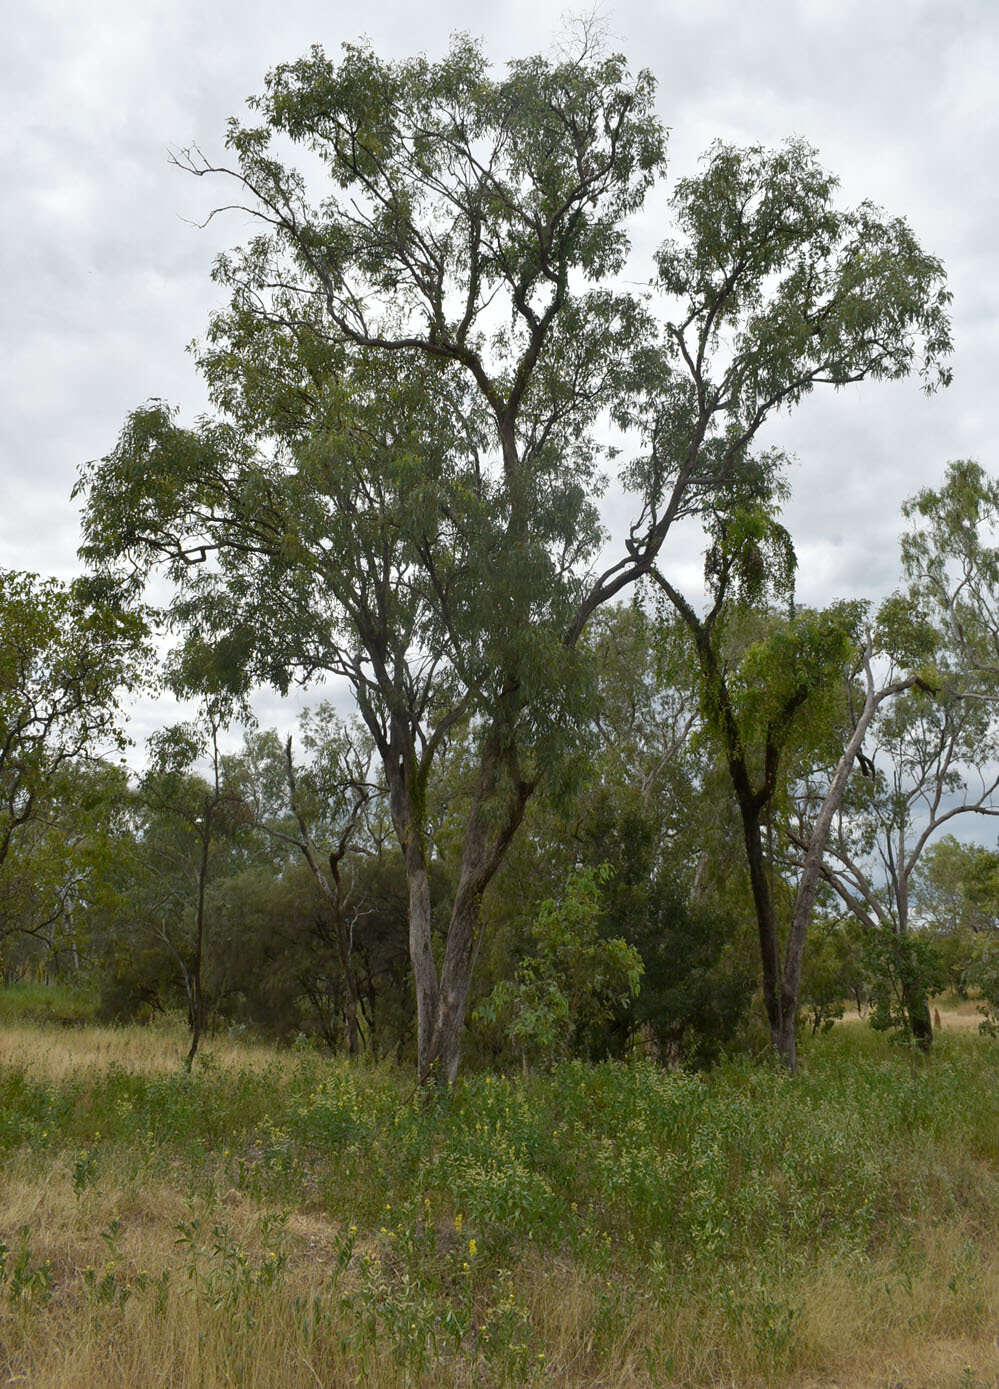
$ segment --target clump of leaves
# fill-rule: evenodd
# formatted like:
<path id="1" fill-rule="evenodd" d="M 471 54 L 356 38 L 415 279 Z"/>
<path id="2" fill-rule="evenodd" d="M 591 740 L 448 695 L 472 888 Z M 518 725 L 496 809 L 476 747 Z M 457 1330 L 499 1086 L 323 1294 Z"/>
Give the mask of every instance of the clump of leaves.
<path id="1" fill-rule="evenodd" d="M 980 1028 L 983 1034 L 999 1038 L 999 940 L 994 932 L 978 936 L 973 947 L 972 957 L 965 970 L 964 981 L 966 985 L 979 991 L 982 1001 L 978 1009 L 983 1017 Z"/>
<path id="2" fill-rule="evenodd" d="M 638 995 L 643 966 L 638 950 L 621 938 L 603 938 L 600 934 L 601 888 L 611 877 L 610 867 L 582 868 L 572 875 L 561 898 L 543 901 L 531 929 L 531 950 L 517 967 L 513 979 L 500 981 L 476 1011 L 479 1020 L 500 1025 L 507 1039 L 520 1054 L 525 1070 L 530 1063 L 551 1064 L 567 1055 L 574 1031 L 606 1023 L 617 1008 Z"/>
<path id="3" fill-rule="evenodd" d="M 876 1030 L 888 1032 L 899 1040 L 906 1041 L 920 1035 L 916 1010 L 926 1010 L 927 997 L 941 991 L 946 986 L 946 970 L 936 942 L 932 939 L 912 932 L 896 930 L 888 927 L 869 934 L 864 943 L 864 964 L 872 979 L 870 1024 Z"/>

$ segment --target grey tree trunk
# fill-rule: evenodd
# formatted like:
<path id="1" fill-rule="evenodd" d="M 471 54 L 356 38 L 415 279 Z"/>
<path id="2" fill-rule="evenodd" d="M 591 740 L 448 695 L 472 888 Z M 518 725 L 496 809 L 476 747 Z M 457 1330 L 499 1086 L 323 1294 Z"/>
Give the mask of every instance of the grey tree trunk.
<path id="1" fill-rule="evenodd" d="M 432 1043 L 438 1007 L 438 982 L 432 947 L 431 926 L 431 905 L 429 877 L 422 847 L 414 833 L 405 845 L 405 859 L 408 890 L 409 950 L 417 1008 L 417 1054 L 419 1075 L 423 1080 L 433 1062 Z"/>
<path id="2" fill-rule="evenodd" d="M 421 1084 L 435 1079 L 442 1084 L 453 1084 L 457 1073 L 480 931 L 482 896 L 494 876 L 521 821 L 535 783 L 520 778 L 515 758 L 500 756 L 498 739 L 494 732 L 483 748 L 474 802 L 466 827 L 460 874 L 449 924 L 430 1039 L 425 1055 L 421 1050 L 420 1075 Z"/>
<path id="3" fill-rule="evenodd" d="M 198 894 L 196 914 L 196 933 L 194 957 L 190 974 L 190 1005 L 191 1045 L 185 1060 L 185 1069 L 190 1073 L 197 1052 L 204 1025 L 204 999 L 202 985 L 205 927 L 205 904 L 212 825 L 210 808 L 205 807 L 201 833 L 201 851 L 198 875 Z"/>
<path id="4" fill-rule="evenodd" d="M 462 1037 L 468 1009 L 476 950 L 480 932 L 480 896 L 465 894 L 457 897 L 450 922 L 427 1067 L 421 1067 L 421 1080 L 431 1080 L 434 1067 L 440 1083 L 450 1085 L 455 1081 L 459 1065 Z"/>
<path id="5" fill-rule="evenodd" d="M 794 1020 L 797 1014 L 803 959 L 808 927 L 820 880 L 825 850 L 834 817 L 842 804 L 848 781 L 872 719 L 880 704 L 892 691 L 876 692 L 870 665 L 872 650 L 869 640 L 863 655 L 866 678 L 866 692 L 864 706 L 838 764 L 807 843 L 787 940 L 781 989 L 781 1026 L 777 1049 L 782 1060 L 793 1073 L 796 1069 L 796 1052 L 794 1038 Z"/>

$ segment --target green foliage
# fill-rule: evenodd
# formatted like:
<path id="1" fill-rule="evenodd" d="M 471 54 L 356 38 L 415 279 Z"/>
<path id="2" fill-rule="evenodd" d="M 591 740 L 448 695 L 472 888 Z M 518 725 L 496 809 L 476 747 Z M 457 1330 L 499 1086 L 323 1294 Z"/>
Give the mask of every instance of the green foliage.
<path id="1" fill-rule="evenodd" d="M 709 516 L 707 524 L 708 547 L 705 556 L 705 580 L 714 597 L 737 599 L 746 606 L 763 603 L 768 599 L 775 602 L 793 600 L 795 574 L 797 563 L 790 535 L 778 521 L 775 504 L 784 489 L 775 483 L 774 489 L 748 502 L 740 503 Z"/>
<path id="2" fill-rule="evenodd" d="M 945 638 L 952 665 L 962 673 L 963 681 L 982 693 L 995 690 L 995 642 L 999 624 L 999 550 L 994 543 L 999 512 L 999 485 L 979 464 L 966 460 L 949 464 L 943 486 L 936 491 L 926 488 L 905 504 L 904 513 L 911 525 L 902 538 L 902 558 L 910 588 L 909 601 L 930 613 Z"/>
<path id="3" fill-rule="evenodd" d="M 746 616 L 746 624 L 751 634 L 755 618 L 765 630 L 738 650 L 727 677 L 733 710 L 743 745 L 762 765 L 770 748 L 782 759 L 784 777 L 793 772 L 795 759 L 816 759 L 842 742 L 843 700 L 846 678 L 856 660 L 863 604 L 842 602 L 822 611 L 799 609 L 789 618 Z"/>
<path id="4" fill-rule="evenodd" d="M 14 1306 L 27 1307 L 47 1304 L 52 1297 L 53 1283 L 52 1269 L 49 1260 L 33 1264 L 32 1247 L 32 1231 L 30 1225 L 22 1225 L 17 1233 L 17 1246 L 12 1250 L 5 1242 L 0 1242 L 0 1288 L 8 1303 Z"/>
<path id="5" fill-rule="evenodd" d="M 700 176 L 679 180 L 673 200 L 680 225 L 690 238 L 688 246 L 667 244 L 660 253 L 660 273 L 665 289 L 686 299 L 693 314 L 705 301 L 719 304 L 710 324 L 711 346 L 734 330 L 736 346 L 723 385 L 736 396 L 738 412 L 747 419 L 768 399 L 789 389 L 792 404 L 819 379 L 842 385 L 861 376 L 894 379 L 917 368 L 928 385 L 950 377 L 938 360 L 950 350 L 950 336 L 940 262 L 922 252 L 904 220 L 886 218 L 869 202 L 844 213 L 833 206 L 836 180 L 818 165 L 815 150 L 799 139 L 774 150 L 714 143 L 704 158 Z"/>
<path id="6" fill-rule="evenodd" d="M 844 1016 L 846 1002 L 852 1000 L 857 1003 L 858 1008 L 867 1001 L 869 981 L 865 969 L 862 928 L 852 919 L 822 919 L 814 922 L 810 932 L 805 954 L 800 1003 L 812 1033 L 828 1032 L 836 1021 Z"/>
<path id="7" fill-rule="evenodd" d="M 878 650 L 882 651 L 901 669 L 915 670 L 923 675 L 927 684 L 934 688 L 940 686 L 941 678 L 933 663 L 941 648 L 942 634 L 932 623 L 915 594 L 896 592 L 883 601 L 877 611 L 875 629 Z"/>
<path id="8" fill-rule="evenodd" d="M 331 907 L 305 865 L 293 862 L 277 871 L 263 864 L 247 868 L 214 886 L 211 896 L 213 935 L 206 963 L 206 984 L 219 1021 L 248 1027 L 256 1034 L 288 1041 L 301 1034 L 336 1050 L 345 1046 L 346 987 Z M 398 854 L 348 856 L 341 866 L 342 884 L 350 915 L 351 959 L 360 988 L 368 1047 L 375 1055 L 396 1053 L 410 1045 L 412 1000 L 408 985 L 406 877 Z M 436 873 L 432 883 L 434 904 L 440 903 L 444 887 Z"/>
<path id="9" fill-rule="evenodd" d="M 980 1027 L 982 1032 L 993 1037 L 999 1037 L 999 936 L 995 932 L 976 937 L 964 975 L 964 987 L 973 989 L 980 995 L 982 1002 L 979 1011 L 984 1015 Z"/>
<path id="10" fill-rule="evenodd" d="M 644 965 L 638 952 L 623 939 L 602 937 L 599 930 L 600 890 L 612 874 L 606 865 L 596 869 L 582 868 L 571 877 L 561 898 L 543 901 L 531 928 L 527 954 L 517 967 L 512 980 L 501 980 L 476 1010 L 480 1021 L 498 1024 L 524 1060 L 551 1062 L 567 1054 L 574 1031 L 599 1028 L 618 1008 L 638 994 Z"/>
<path id="11" fill-rule="evenodd" d="M 921 932 L 901 931 L 889 926 L 882 926 L 863 936 L 863 962 L 870 980 L 871 1025 L 875 1030 L 891 1032 L 896 1039 L 906 1041 L 921 1037 L 923 1028 L 929 1021 L 927 998 L 945 988 L 946 972 L 936 940 Z"/>
<path id="12" fill-rule="evenodd" d="M 134 688 L 147 674 L 146 624 L 142 612 L 122 608 L 113 586 L 88 579 L 66 585 L 28 573 L 0 569 L 0 904 L 35 891 L 32 872 L 17 862 L 23 838 L 30 858 L 32 832 L 45 834 L 60 780 L 65 784 L 75 764 L 125 744 L 118 722 L 118 700 L 123 688 Z M 0 938 L 10 930 L 35 927 L 54 911 L 49 900 L 36 912 L 5 922 L 0 907 Z"/>
<path id="13" fill-rule="evenodd" d="M 961 842 L 951 835 L 945 835 L 929 847 L 923 859 L 918 887 L 918 902 L 921 911 L 941 935 L 960 929 L 976 932 L 999 932 L 999 852 L 981 844 Z"/>
<path id="14" fill-rule="evenodd" d="M 21 981 L 0 989 L 0 1020 L 9 1024 L 54 1022 L 68 1025 L 88 1023 L 95 1020 L 95 1001 L 89 989 L 63 984 L 46 984 Z"/>
<path id="15" fill-rule="evenodd" d="M 632 1039 L 645 1035 L 653 1041 L 661 1061 L 697 1066 L 714 1065 L 722 1055 L 742 1051 L 750 1039 L 745 1032 L 749 1010 L 758 986 L 751 953 L 752 943 L 744 921 L 717 901 L 690 902 L 675 885 L 659 882 L 650 886 L 649 909 L 638 930 L 633 926 L 627 937 L 639 950 L 644 966 L 641 991 L 628 1016 Z"/>

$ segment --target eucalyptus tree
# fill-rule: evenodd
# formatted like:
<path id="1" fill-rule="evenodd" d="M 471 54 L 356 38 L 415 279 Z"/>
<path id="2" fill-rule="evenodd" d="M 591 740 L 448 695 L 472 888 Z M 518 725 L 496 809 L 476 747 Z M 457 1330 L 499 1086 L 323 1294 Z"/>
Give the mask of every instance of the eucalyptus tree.
<path id="1" fill-rule="evenodd" d="M 807 930 L 822 877 L 826 844 L 871 723 L 883 704 L 910 687 L 919 677 L 900 672 L 879 683 L 873 671 L 873 637 L 862 634 L 867 609 L 861 603 L 840 603 L 822 611 L 794 608 L 793 591 L 796 562 L 790 537 L 775 517 L 773 497 L 770 508 L 755 501 L 711 514 L 705 572 L 708 599 L 703 613 L 656 567 L 651 576 L 667 610 L 677 615 L 689 633 L 699 677 L 699 693 L 705 731 L 718 747 L 739 812 L 760 951 L 764 1003 L 774 1051 L 791 1071 L 796 1068 L 795 1032 Z M 791 787 L 805 775 L 809 787 L 808 816 L 801 815 L 791 834 L 800 854 L 786 923 L 781 923 L 776 878 Z M 816 763 L 823 769 L 818 779 L 807 776 Z"/>
<path id="2" fill-rule="evenodd" d="M 826 848 L 823 875 L 849 910 L 866 927 L 873 945 L 881 944 L 881 955 L 898 993 L 897 1008 L 889 1011 L 925 1050 L 932 1043 L 932 1024 L 919 962 L 920 945 L 914 930 L 914 891 L 924 855 L 942 829 L 962 816 L 999 817 L 999 727 L 991 704 L 964 698 L 960 691 L 943 684 L 936 690 L 917 685 L 881 712 L 868 733 L 869 778 L 855 785 L 835 820 Z"/>
<path id="3" fill-rule="evenodd" d="M 176 158 L 191 174 L 228 182 L 260 233 L 215 264 L 230 305 L 214 317 L 199 358 L 219 414 L 187 430 L 160 404 L 133 413 L 114 452 L 85 472 L 87 558 L 139 583 L 161 563 L 177 586 L 169 617 L 209 633 L 234 683 L 345 676 L 380 757 L 408 877 L 420 1076 L 455 1077 L 479 929 L 481 899 L 520 824 L 528 799 L 587 721 L 589 680 L 577 643 L 593 613 L 650 570 L 675 522 L 731 486 L 750 489 L 763 468 L 751 449 L 766 420 L 819 385 L 941 371 L 949 334 L 941 265 L 919 248 L 906 224 L 869 207 L 837 211 L 834 181 L 796 141 L 774 153 L 714 146 L 698 176 L 679 182 L 673 202 L 678 236 L 660 251 L 650 296 L 621 288 L 629 251 L 627 226 L 664 167 L 665 141 L 648 72 L 631 77 L 623 58 L 584 51 L 570 59 L 523 58 L 495 77 L 476 43 L 460 37 L 441 61 L 384 62 L 366 47 L 347 46 L 338 64 L 318 49 L 273 71 L 252 106 L 255 124 L 229 123 L 227 164 L 192 148 Z M 449 921 L 439 962 L 432 949 L 425 807 L 437 756 L 459 729 L 477 748 Z M 613 461 L 636 503 L 618 558 L 599 568 L 601 469 Z M 289 146 L 302 148 L 325 185 L 318 191 L 280 156 Z M 660 324 L 655 295 L 678 309 Z M 613 426 L 623 433 L 613 448 L 600 443 Z"/>
<path id="4" fill-rule="evenodd" d="M 141 612 L 124 610 L 97 586 L 80 581 L 68 585 L 27 572 L 0 570 L 0 875 L 21 834 L 44 812 L 60 777 L 74 762 L 105 753 L 123 744 L 117 701 L 122 688 L 138 683 L 145 671 L 144 624 Z"/>
<path id="5" fill-rule="evenodd" d="M 913 905 L 925 859 L 943 829 L 958 818 L 999 816 L 999 684 L 999 552 L 993 544 L 999 505 L 998 485 L 976 463 L 951 463 L 941 489 L 920 491 L 903 509 L 909 525 L 900 542 L 906 587 L 884 605 L 882 626 L 888 643 L 918 674 L 903 697 L 880 710 L 871 728 L 866 765 L 870 777 L 848 795 L 828 843 L 824 871 L 826 879 L 876 942 L 898 992 L 896 1007 L 885 1009 L 926 1049 L 932 1042 L 932 1027 L 920 962 L 921 939 L 913 933 Z"/>

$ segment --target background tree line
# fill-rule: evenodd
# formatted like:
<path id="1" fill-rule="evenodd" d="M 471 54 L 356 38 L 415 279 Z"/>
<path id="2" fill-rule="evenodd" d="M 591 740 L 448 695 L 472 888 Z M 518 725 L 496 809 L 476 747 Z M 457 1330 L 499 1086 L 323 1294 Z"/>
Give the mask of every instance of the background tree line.
<path id="1" fill-rule="evenodd" d="M 191 1023 L 192 1056 L 206 1027 L 239 1027 L 286 1040 L 302 1037 L 354 1053 L 417 1057 L 406 869 L 391 823 L 390 798 L 367 730 L 319 704 L 290 739 L 244 723 L 242 748 L 231 752 L 241 715 L 217 694 L 206 693 L 197 719 L 154 734 L 140 776 L 101 755 L 99 735 L 61 756 L 54 722 L 39 744 L 31 810 L 7 813 L 2 922 L 6 978 L 42 971 L 93 991 L 103 1017 L 125 1021 L 183 1008 Z M 465 1046 L 478 1064 L 547 1064 L 569 1053 L 591 1057 L 651 1052 L 667 1063 L 703 1064 L 731 1049 L 765 1050 L 756 910 L 726 742 L 688 625 L 660 602 L 651 583 L 636 604 L 608 606 L 592 624 L 580 649 L 595 677 L 592 714 L 560 772 L 535 798 L 485 900 Z M 815 614 L 748 596 L 729 612 L 719 642 L 747 762 L 765 760 L 773 708 L 783 708 L 786 680 L 809 679 L 808 696 L 783 728 L 774 788 L 762 821 L 769 894 L 785 949 L 809 836 L 865 694 L 862 657 L 877 643 L 879 690 L 895 688 L 898 663 L 922 657 L 920 680 L 877 707 L 825 841 L 795 1013 L 797 1026 L 824 1027 L 852 1001 L 876 1023 L 929 1045 L 928 996 L 947 987 L 999 1005 L 999 853 L 945 834 L 958 816 L 995 814 L 996 721 L 984 674 L 940 617 L 955 604 L 937 602 L 909 563 L 910 585 L 872 614 L 856 603 Z M 474 784 L 475 728 L 472 719 L 452 730 L 426 803 L 434 950 L 442 951 L 455 887 L 453 865 Z M 984 537 L 998 503 L 994 485 L 975 466 L 954 465 L 941 492 L 920 498 L 905 545 L 926 534 L 922 516 L 946 500 L 953 510 L 952 538 Z M 65 623 L 37 641 L 34 697 L 45 680 L 54 704 L 79 632 L 62 608 Z M 24 754 L 3 767 L 9 806 L 28 768 Z M 101 685 L 89 716 L 106 736 L 109 686 Z M 19 606 L 5 609 L 5 640 L 14 644 Z M 141 653 L 142 633 L 133 629 L 130 661 Z"/>

